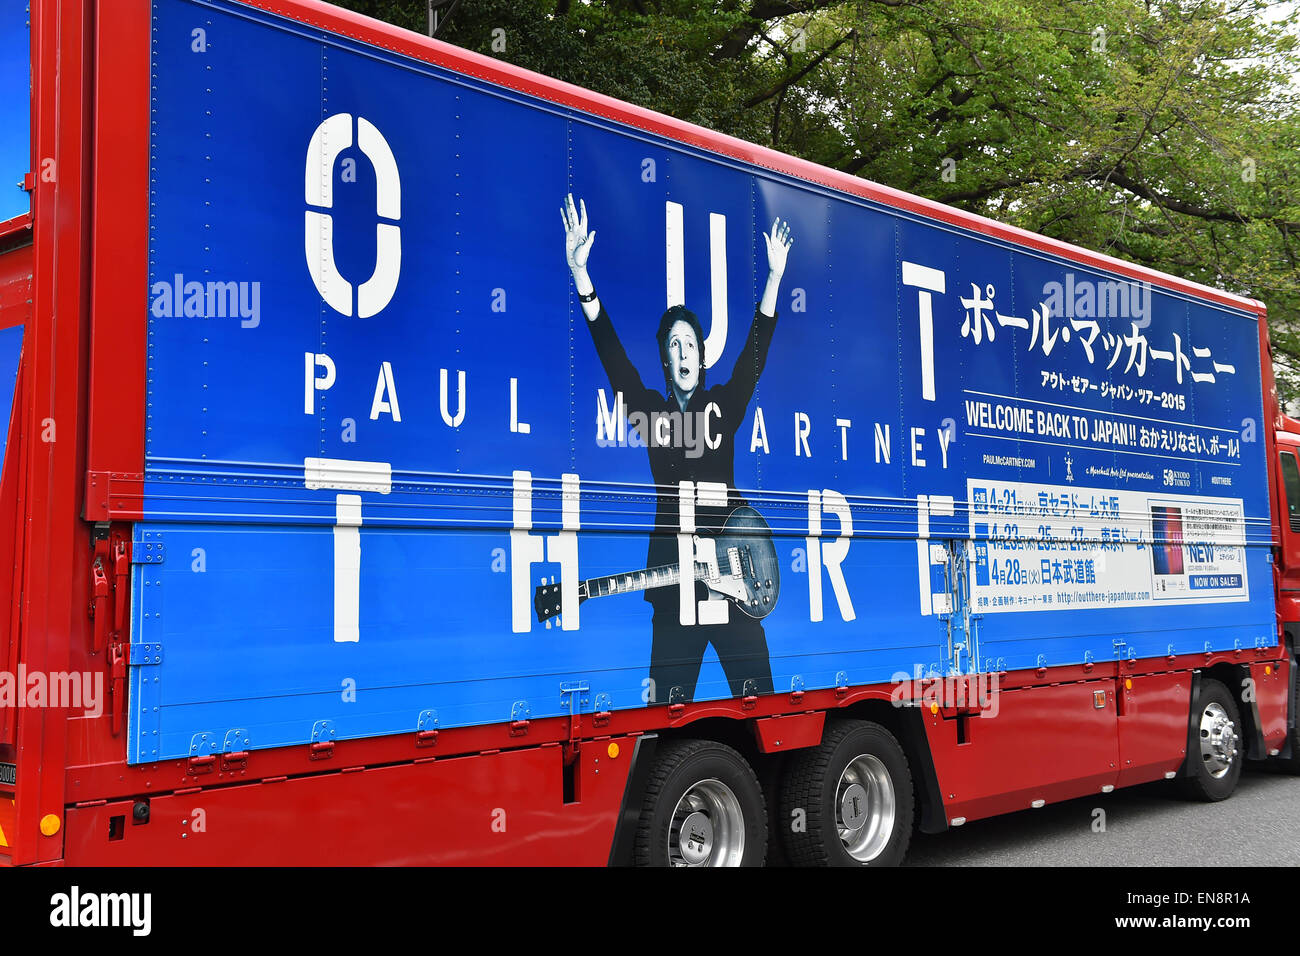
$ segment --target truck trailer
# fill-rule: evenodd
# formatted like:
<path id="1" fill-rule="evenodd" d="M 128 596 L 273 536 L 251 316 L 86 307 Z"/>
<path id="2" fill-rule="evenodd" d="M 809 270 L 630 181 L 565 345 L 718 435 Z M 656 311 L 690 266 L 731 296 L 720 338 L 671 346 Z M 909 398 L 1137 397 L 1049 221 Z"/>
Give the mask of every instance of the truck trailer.
<path id="1" fill-rule="evenodd" d="M 1229 798 L 1248 761 L 1300 766 L 1296 726 L 1300 569 L 1300 427 L 1278 405 L 1264 305 L 820 167 L 312 0 L 31 0 L 31 211 L 0 225 L 0 406 L 7 410 L 0 506 L 0 859 L 12 864 L 892 865 L 903 860 L 912 834 L 1160 779 L 1200 800 Z"/>

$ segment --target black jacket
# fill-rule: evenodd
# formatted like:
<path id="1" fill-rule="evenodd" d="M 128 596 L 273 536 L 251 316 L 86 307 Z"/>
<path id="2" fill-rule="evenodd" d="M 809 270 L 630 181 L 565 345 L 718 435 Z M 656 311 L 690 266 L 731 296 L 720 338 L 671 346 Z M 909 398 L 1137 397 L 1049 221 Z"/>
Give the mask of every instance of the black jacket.
<path id="1" fill-rule="evenodd" d="M 729 491 L 726 508 L 696 507 L 696 526 L 702 531 L 717 531 L 731 511 L 747 502 L 735 492 L 734 457 L 736 433 L 743 421 L 767 356 L 777 317 L 767 317 L 756 307 L 753 323 L 728 382 L 694 390 L 683 414 L 670 388 L 667 396 L 645 386 L 631 363 L 603 306 L 596 319 L 587 321 L 599 358 L 616 393 L 622 392 L 626 414 L 638 426 L 643 415 L 649 426 L 636 428 L 646 445 L 657 498 L 655 525 L 648 547 L 647 567 L 677 564 L 678 482 L 684 481 L 724 483 Z M 645 599 L 654 603 L 668 598 L 676 602 L 675 588 L 646 592 Z M 655 425 L 658 417 L 667 417 L 667 425 Z M 662 445 L 655 439 L 664 434 L 669 440 Z M 707 447 L 710 440 L 718 447 Z"/>

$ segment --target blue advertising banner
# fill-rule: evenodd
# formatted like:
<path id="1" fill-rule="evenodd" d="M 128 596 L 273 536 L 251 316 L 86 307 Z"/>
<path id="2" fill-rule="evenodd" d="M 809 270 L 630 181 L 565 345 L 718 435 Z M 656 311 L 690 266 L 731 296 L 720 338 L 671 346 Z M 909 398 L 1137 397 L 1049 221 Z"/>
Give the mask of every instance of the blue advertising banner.
<path id="1" fill-rule="evenodd" d="M 224 2 L 158 0 L 155 4 L 145 515 L 134 548 L 130 761 L 764 693 L 1250 646 L 1274 640 L 1258 329 L 1253 316 L 902 212 Z"/>

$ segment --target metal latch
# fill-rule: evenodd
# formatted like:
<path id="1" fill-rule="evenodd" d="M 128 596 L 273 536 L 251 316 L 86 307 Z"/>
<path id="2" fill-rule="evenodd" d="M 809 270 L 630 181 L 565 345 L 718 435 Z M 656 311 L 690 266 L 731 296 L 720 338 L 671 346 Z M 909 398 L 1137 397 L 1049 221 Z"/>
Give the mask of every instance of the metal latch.
<path id="1" fill-rule="evenodd" d="M 950 539 L 941 544 L 930 544 L 931 566 L 943 566 L 943 589 L 931 598 L 938 619 L 943 628 L 945 637 L 943 674 L 954 676 L 978 672 L 980 656 L 979 631 L 981 616 L 973 611 L 971 588 L 971 574 L 981 566 L 982 556 L 986 557 L 979 544 L 969 539 Z"/>
<path id="2" fill-rule="evenodd" d="M 331 720 L 320 720 L 313 725 L 308 759 L 315 760 L 327 759 L 333 756 L 336 730 Z"/>
<path id="3" fill-rule="evenodd" d="M 512 705 L 510 729 L 510 736 L 522 736 L 528 733 L 531 711 L 527 701 L 519 700 Z"/>
<path id="4" fill-rule="evenodd" d="M 189 775 L 197 775 L 211 772 L 215 769 L 216 761 L 215 755 L 207 754 L 209 755 L 194 756 L 189 758 L 187 771 Z"/>
<path id="5" fill-rule="evenodd" d="M 112 698 L 111 715 L 111 733 L 115 736 L 121 735 L 125 701 L 124 693 L 127 668 L 127 661 L 122 642 L 114 642 L 109 649 L 109 667 L 110 693 Z"/>
<path id="6" fill-rule="evenodd" d="M 108 578 L 104 569 L 102 558 L 96 558 L 92 567 L 92 600 L 90 615 L 94 622 L 93 633 L 93 650 L 97 653 L 103 649 L 106 643 L 110 614 L 108 608 L 110 591 Z"/>
<path id="7" fill-rule="evenodd" d="M 128 595 L 130 566 L 129 555 L 126 541 L 118 539 L 113 555 L 114 563 L 114 588 L 116 595 L 114 607 L 114 630 L 120 634 L 126 630 L 127 624 L 127 612 L 130 604 Z"/>
<path id="8" fill-rule="evenodd" d="M 439 732 L 438 728 L 439 722 L 436 710 L 431 709 L 420 712 L 417 721 L 416 745 L 420 747 L 431 746 L 436 744 Z"/>
<path id="9" fill-rule="evenodd" d="M 218 745 L 214 734 L 203 733 L 193 735 L 189 750 L 188 773 L 194 775 L 212 772 L 215 768 L 217 759 L 216 753 Z"/>
<path id="10" fill-rule="evenodd" d="M 221 768 L 222 772 L 227 772 L 242 771 L 247 769 L 247 763 L 249 754 L 245 751 L 235 752 L 222 754 L 222 764 Z"/>
<path id="11" fill-rule="evenodd" d="M 601 693 L 596 695 L 594 708 L 593 723 L 594 727 L 602 727 L 608 724 L 612 715 L 612 696 L 607 693 Z"/>
<path id="12" fill-rule="evenodd" d="M 561 706 L 567 708 L 571 716 L 577 716 L 589 702 L 589 685 L 585 680 L 576 682 L 562 682 L 560 686 Z"/>
<path id="13" fill-rule="evenodd" d="M 228 731 L 223 738 L 221 768 L 223 772 L 230 772 L 247 769 L 248 754 L 247 749 L 251 739 L 247 730 L 242 728 L 237 728 Z"/>

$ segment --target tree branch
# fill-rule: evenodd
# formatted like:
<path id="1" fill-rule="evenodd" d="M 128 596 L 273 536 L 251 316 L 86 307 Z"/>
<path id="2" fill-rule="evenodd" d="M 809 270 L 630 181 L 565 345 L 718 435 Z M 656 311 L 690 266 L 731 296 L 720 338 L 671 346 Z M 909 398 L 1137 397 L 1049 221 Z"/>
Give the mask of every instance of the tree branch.
<path id="1" fill-rule="evenodd" d="M 789 87 L 817 68 L 829 55 L 846 42 L 856 36 L 855 28 L 821 52 L 801 69 L 788 76 L 769 89 L 754 96 L 744 102 L 741 108 L 745 109 L 753 107 L 783 93 Z"/>
<path id="2" fill-rule="evenodd" d="M 735 58 L 742 54 L 767 21 L 800 13 L 811 13 L 821 9 L 841 5 L 845 0 L 805 0 L 799 3 L 792 0 L 756 0 L 747 12 L 748 21 L 735 27 L 724 36 L 712 57 L 715 61 Z M 897 7 L 906 5 L 912 0 L 871 0 L 882 5 Z"/>

